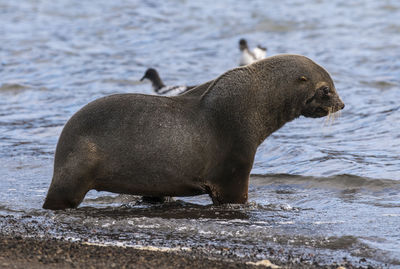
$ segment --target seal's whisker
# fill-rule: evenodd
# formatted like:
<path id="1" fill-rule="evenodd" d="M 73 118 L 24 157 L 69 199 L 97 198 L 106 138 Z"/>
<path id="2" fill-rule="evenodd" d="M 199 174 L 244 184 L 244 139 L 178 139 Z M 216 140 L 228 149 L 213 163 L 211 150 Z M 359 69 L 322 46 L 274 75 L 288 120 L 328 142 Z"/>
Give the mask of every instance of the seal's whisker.
<path id="1" fill-rule="evenodd" d="M 333 113 L 331 108 L 329 109 L 330 113 L 329 111 L 330 115 L 330 125 L 332 125 L 334 121 L 335 116 L 334 113 Z"/>
<path id="2" fill-rule="evenodd" d="M 340 110 L 336 112 L 337 114 L 337 118 L 340 118 L 341 116 L 341 110 Z"/>
<path id="3" fill-rule="evenodd" d="M 329 115 L 328 120 L 328 124 L 331 125 L 332 121 L 332 115 L 333 117 L 331 110 L 332 109 L 329 109 L 328 114 Z"/>
<path id="4" fill-rule="evenodd" d="M 341 116 L 341 110 L 339 110 L 333 113 L 332 114 L 332 125 L 335 121 L 335 120 L 340 118 Z"/>
<path id="5" fill-rule="evenodd" d="M 332 113 L 331 112 L 331 108 L 328 108 L 328 114 L 326 116 L 325 124 L 323 125 L 330 125 L 331 121 L 331 117 Z"/>
<path id="6" fill-rule="evenodd" d="M 332 125 L 335 121 L 336 117 L 336 113 L 332 113 L 331 122 Z"/>

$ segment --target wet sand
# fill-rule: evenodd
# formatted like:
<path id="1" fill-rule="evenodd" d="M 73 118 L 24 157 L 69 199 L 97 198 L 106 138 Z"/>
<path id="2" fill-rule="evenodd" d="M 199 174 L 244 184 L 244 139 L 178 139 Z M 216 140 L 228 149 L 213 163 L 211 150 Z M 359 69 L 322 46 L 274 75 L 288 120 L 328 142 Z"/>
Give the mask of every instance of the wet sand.
<path id="1" fill-rule="evenodd" d="M 256 266 L 237 261 L 211 260 L 204 257 L 199 257 L 188 254 L 141 250 L 121 247 L 88 245 L 81 242 L 72 242 L 54 239 L 46 239 L 24 238 L 20 236 L 11 237 L 2 235 L 0 238 L 0 267 L 3 268 L 255 268 Z"/>
<path id="2" fill-rule="evenodd" d="M 152 251 L 112 246 L 102 246 L 90 245 L 80 242 L 72 242 L 54 239 L 46 239 L 24 238 L 20 236 L 13 237 L 7 236 L 0 236 L 0 267 L 3 268 L 109 268 L 253 268 L 268 267 L 260 265 L 252 264 L 248 261 L 231 259 L 211 259 L 205 256 L 184 252 L 172 252 Z M 339 267 L 338 265 L 322 266 L 306 263 L 279 264 L 283 268 L 335 268 Z M 358 268 L 346 263 L 345 268 Z M 277 265 L 272 263 L 269 267 L 275 269 Z"/>
<path id="3" fill-rule="evenodd" d="M 219 258 L 204 252 L 192 251 L 163 251 L 159 249 L 150 250 L 127 247 L 98 245 L 89 243 L 85 241 L 73 241 L 61 238 L 61 239 L 42 237 L 43 238 L 33 237 L 27 230 L 27 234 L 16 233 L 0 234 L 0 268 L 121 268 L 344 268 L 375 268 L 370 265 L 364 264 L 353 265 L 344 260 L 342 264 L 320 265 L 311 259 L 304 259 L 297 257 L 289 257 L 282 264 L 282 254 L 285 251 L 274 250 L 270 250 L 271 256 L 269 260 L 259 261 L 233 256 L 225 255 L 223 249 Z M 228 253 L 229 249 L 224 251 Z"/>
<path id="4" fill-rule="evenodd" d="M 126 241 L 117 239 L 115 234 L 110 231 L 107 237 L 99 237 L 102 231 L 97 229 L 83 229 L 69 225 L 65 228 L 62 222 L 52 222 L 53 214 L 48 215 L 44 220 L 28 215 L 13 216 L 13 215 L 0 215 L 0 268 L 158 268 L 314 268 L 386 268 L 387 266 L 378 265 L 369 259 L 353 257 L 347 255 L 339 256 L 329 252 L 324 255 L 315 249 L 298 247 L 298 251 L 293 252 L 289 245 L 279 244 L 273 246 L 267 242 L 263 248 L 254 244 L 252 249 L 246 249 L 232 241 L 228 244 L 217 244 L 211 239 L 205 244 L 200 245 L 190 241 L 197 240 L 194 238 L 187 238 L 167 247 L 157 244 L 155 238 L 131 234 L 126 231 L 119 231 L 118 234 L 130 237 L 130 241 L 143 242 L 139 244 L 126 245 Z M 75 229 L 79 229 L 80 233 L 70 233 Z M 136 226 L 129 229 L 141 229 Z"/>

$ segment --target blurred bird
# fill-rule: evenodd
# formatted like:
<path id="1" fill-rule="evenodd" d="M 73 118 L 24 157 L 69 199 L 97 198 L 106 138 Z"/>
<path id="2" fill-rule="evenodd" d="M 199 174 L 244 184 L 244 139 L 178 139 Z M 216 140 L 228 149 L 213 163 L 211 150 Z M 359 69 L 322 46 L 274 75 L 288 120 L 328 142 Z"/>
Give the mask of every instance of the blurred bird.
<path id="1" fill-rule="evenodd" d="M 263 47 L 259 45 L 251 51 L 250 51 L 246 40 L 244 39 L 240 39 L 239 44 L 239 48 L 242 53 L 240 59 L 239 65 L 241 66 L 250 64 L 258 60 L 265 59 L 266 55 L 267 48 Z"/>
<path id="2" fill-rule="evenodd" d="M 166 86 L 162 81 L 157 71 L 153 68 L 148 68 L 150 69 L 147 69 L 144 75 L 140 80 L 141 82 L 145 79 L 149 79 L 151 81 L 153 89 L 158 95 L 164 95 L 168 96 L 179 95 L 195 87 L 196 86 Z"/>

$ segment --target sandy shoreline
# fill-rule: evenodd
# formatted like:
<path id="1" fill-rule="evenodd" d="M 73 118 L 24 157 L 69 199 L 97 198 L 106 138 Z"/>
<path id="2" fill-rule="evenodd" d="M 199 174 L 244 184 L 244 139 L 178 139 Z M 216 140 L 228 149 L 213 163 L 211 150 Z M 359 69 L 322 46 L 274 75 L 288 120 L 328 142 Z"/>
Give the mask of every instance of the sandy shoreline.
<path id="1" fill-rule="evenodd" d="M 217 261 L 209 260 L 205 258 L 166 252 L 134 249 L 121 247 L 88 245 L 81 242 L 72 242 L 54 239 L 44 239 L 24 238 L 20 236 L 13 237 L 0 235 L 0 267 L 3 268 L 107 268 L 255 268 L 255 266 L 247 265 L 239 262 Z"/>
<path id="2" fill-rule="evenodd" d="M 81 229 L 75 226 L 65 225 L 61 222 L 54 222 L 50 221 L 53 215 L 45 217 L 43 220 L 29 215 L 16 216 L 8 215 L 0 215 L 0 268 L 140 268 L 277 268 L 341 268 L 383 268 L 366 259 L 346 256 L 327 256 L 315 249 L 305 247 L 296 252 L 292 252 L 290 246 L 283 244 L 271 245 L 266 243 L 263 249 L 253 245 L 253 250 L 245 249 L 232 243 L 226 245 L 214 244 L 212 240 L 201 246 L 192 242 L 190 238 L 182 238 L 180 242 L 173 245 L 153 244 L 151 239 L 144 236 L 140 238 L 123 230 L 118 230 L 116 234 L 110 233 L 104 238 L 98 237 L 100 231 Z M 140 241 L 145 244 L 130 244 L 123 240 L 119 240 L 114 237 L 124 233 L 132 237 L 131 242 Z M 80 233 L 70 233 L 77 229 Z"/>
<path id="3" fill-rule="evenodd" d="M 348 263 L 327 265 L 320 265 L 306 261 L 287 262 L 286 264 L 281 264 L 271 256 L 271 262 L 270 267 L 263 265 L 256 265 L 256 261 L 251 261 L 237 257 L 233 257 L 217 259 L 204 253 L 196 253 L 188 251 L 174 251 L 146 250 L 128 247 L 108 246 L 101 246 L 80 241 L 74 242 L 51 238 L 30 238 L 19 235 L 8 235 L 0 234 L 0 267 L 3 268 L 279 268 L 298 268 L 337 268 L 341 266 L 345 268 L 375 268 L 368 265 L 359 265 L 355 266 Z M 264 261 L 267 266 L 268 262 Z"/>

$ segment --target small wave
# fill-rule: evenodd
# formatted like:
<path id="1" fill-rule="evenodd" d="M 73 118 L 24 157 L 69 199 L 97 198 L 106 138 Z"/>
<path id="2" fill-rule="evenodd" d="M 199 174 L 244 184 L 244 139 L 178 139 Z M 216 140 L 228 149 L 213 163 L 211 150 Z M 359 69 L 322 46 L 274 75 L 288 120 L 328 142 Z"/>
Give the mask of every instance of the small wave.
<path id="1" fill-rule="evenodd" d="M 388 217 L 400 217 L 400 214 L 384 214 L 381 216 Z"/>
<path id="2" fill-rule="evenodd" d="M 374 80 L 366 81 L 361 81 L 362 84 L 368 86 L 379 89 L 383 90 L 392 88 L 397 87 L 398 87 L 398 83 L 392 78 L 388 77 L 390 78 L 378 78 Z"/>
<path id="3" fill-rule="evenodd" d="M 142 197 L 131 195 L 114 195 L 116 194 L 110 195 L 106 195 L 102 194 L 104 195 L 94 198 L 87 198 L 85 199 L 85 203 L 94 204 L 108 204 L 117 203 L 124 204 L 137 203 L 141 198 Z"/>
<path id="4" fill-rule="evenodd" d="M 5 215 L 9 214 L 11 215 L 19 213 L 25 213 L 25 211 L 11 208 L 5 205 L 1 205 L 0 203 L 0 215 Z M 6 214 L 1 214 L 4 213 Z"/>
<path id="5" fill-rule="evenodd" d="M 81 244 L 99 246 L 104 247 L 111 246 L 122 247 L 127 248 L 127 247 L 136 249 L 141 250 L 151 251 L 164 252 L 174 252 L 185 251 L 190 252 L 192 248 L 186 247 L 162 247 L 152 246 L 136 245 L 128 244 L 120 242 L 84 242 Z"/>
<path id="6" fill-rule="evenodd" d="M 317 221 L 312 224 L 318 225 L 331 224 L 341 224 L 346 222 L 344 221 Z"/>
<path id="7" fill-rule="evenodd" d="M 255 30 L 258 31 L 278 32 L 287 32 L 294 31 L 296 28 L 296 24 L 292 21 L 284 21 L 280 20 L 278 21 L 267 18 L 264 18 L 263 20 L 258 23 L 255 27 Z"/>
<path id="8" fill-rule="evenodd" d="M 386 179 L 376 179 L 346 174 L 327 177 L 320 177 L 306 176 L 283 174 L 267 174 L 263 175 L 255 174 L 250 176 L 250 183 L 256 185 L 288 184 L 304 185 L 305 183 L 307 187 L 332 188 L 342 189 L 355 188 L 363 188 L 368 190 L 377 191 L 381 190 L 390 189 L 397 191 L 400 191 L 400 181 L 396 180 Z"/>
<path id="9" fill-rule="evenodd" d="M 102 82 L 105 83 L 115 84 L 120 85 L 129 86 L 140 85 L 144 83 L 138 80 L 120 79 L 109 78 L 107 79 L 103 79 Z"/>
<path id="10" fill-rule="evenodd" d="M 29 86 L 18 83 L 5 83 L 0 85 L 0 92 L 17 92 L 23 90 L 31 88 Z"/>

